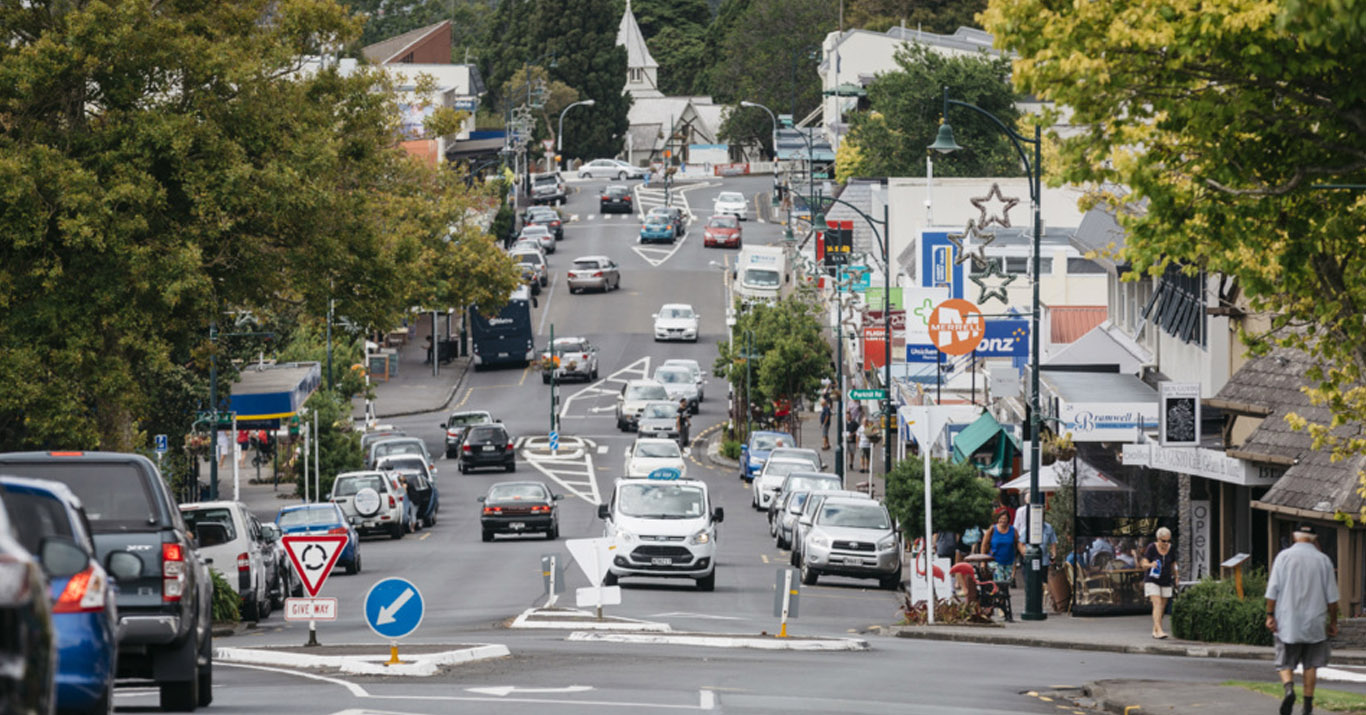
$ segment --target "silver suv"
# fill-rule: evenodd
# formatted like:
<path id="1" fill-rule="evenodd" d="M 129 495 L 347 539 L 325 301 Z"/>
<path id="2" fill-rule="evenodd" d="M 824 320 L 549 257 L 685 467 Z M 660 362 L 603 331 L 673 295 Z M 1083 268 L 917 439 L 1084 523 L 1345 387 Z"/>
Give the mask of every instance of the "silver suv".
<path id="1" fill-rule="evenodd" d="M 638 419 L 646 404 L 651 401 L 665 401 L 670 398 L 663 385 L 653 380 L 639 379 L 628 380 L 617 397 L 615 408 L 617 428 L 622 431 L 630 431 L 638 428 Z"/>
<path id="2" fill-rule="evenodd" d="M 533 204 L 564 204 L 566 199 L 566 190 L 565 185 L 559 173 L 548 173 L 533 175 L 531 192 Z"/>
<path id="3" fill-rule="evenodd" d="M 860 578 L 877 578 L 881 588 L 895 590 L 900 587 L 902 579 L 901 556 L 901 540 L 895 524 L 885 506 L 870 499 L 826 497 L 816 510 L 811 525 L 803 534 L 803 545 L 800 569 L 802 582 L 807 585 L 815 585 L 820 575 L 836 575 Z"/>
<path id="4" fill-rule="evenodd" d="M 343 513 L 355 527 L 358 534 L 380 532 L 387 533 L 394 539 L 402 539 L 406 530 L 405 520 L 407 492 L 397 487 L 396 476 L 381 471 L 364 471 L 339 474 L 335 479 L 329 499 L 340 507 Z"/>

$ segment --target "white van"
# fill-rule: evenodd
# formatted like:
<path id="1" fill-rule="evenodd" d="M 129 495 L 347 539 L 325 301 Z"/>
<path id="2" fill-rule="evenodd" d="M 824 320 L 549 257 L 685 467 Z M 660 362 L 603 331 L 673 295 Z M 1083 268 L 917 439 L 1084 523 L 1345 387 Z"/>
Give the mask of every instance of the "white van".
<path id="1" fill-rule="evenodd" d="M 712 507 L 706 483 L 700 480 L 682 479 L 670 475 L 643 479 L 617 479 L 609 503 L 599 505 L 599 517 L 605 521 L 604 535 L 616 542 L 615 554 L 603 585 L 615 585 L 620 577 L 629 576 L 687 578 L 695 580 L 699 591 L 714 591 L 717 526 L 724 518 L 722 507 Z"/>
<path id="2" fill-rule="evenodd" d="M 746 245 L 739 254 L 733 276 L 734 280 L 733 287 L 734 293 L 741 298 L 743 303 L 758 302 L 774 302 L 780 297 L 784 284 L 790 281 L 790 271 L 785 250 L 782 246 Z"/>

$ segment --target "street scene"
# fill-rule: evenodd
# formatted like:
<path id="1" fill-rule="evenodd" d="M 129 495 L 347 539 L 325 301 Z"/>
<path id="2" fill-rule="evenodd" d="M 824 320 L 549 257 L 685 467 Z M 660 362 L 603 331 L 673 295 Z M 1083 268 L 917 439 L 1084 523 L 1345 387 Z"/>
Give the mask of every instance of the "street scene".
<path id="1" fill-rule="evenodd" d="M 416 715 L 457 712 L 1005 713 L 1366 713 L 1366 504 L 1359 387 L 1366 338 L 1354 307 L 1364 165 L 1351 67 L 1363 65 L 1359 8 L 1331 19 L 1292 1 L 1180 10 L 1155 2 L 1055 9 L 1034 0 L 892 3 L 863 0 L 340 0 L 318 3 L 240 1 L 201 6 L 31 3 L 0 16 L 11 83 L 0 83 L 4 241 L 0 252 L 0 472 L 0 714 L 179 712 Z M 1123 43 L 1097 27 L 1131 27 Z"/>

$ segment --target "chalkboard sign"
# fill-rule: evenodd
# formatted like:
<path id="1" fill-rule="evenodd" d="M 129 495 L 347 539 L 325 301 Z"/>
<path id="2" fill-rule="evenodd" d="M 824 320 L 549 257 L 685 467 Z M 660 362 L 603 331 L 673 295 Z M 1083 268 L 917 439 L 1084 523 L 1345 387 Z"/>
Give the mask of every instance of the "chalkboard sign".
<path id="1" fill-rule="evenodd" d="M 383 380 L 387 382 L 389 375 L 389 356 L 385 354 L 372 354 L 368 356 L 368 372 L 371 378 Z"/>

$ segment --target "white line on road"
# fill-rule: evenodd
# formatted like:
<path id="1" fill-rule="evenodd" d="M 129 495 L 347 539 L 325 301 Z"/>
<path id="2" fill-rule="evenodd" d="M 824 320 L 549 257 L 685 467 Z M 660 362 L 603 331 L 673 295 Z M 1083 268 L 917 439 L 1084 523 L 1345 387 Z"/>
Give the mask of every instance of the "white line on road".
<path id="1" fill-rule="evenodd" d="M 544 304 L 541 308 L 542 312 L 542 317 L 537 331 L 538 336 L 544 334 L 546 320 L 550 312 L 550 305 L 553 299 L 556 288 L 558 284 L 556 277 L 552 273 L 550 284 L 550 290 L 545 299 Z"/>

